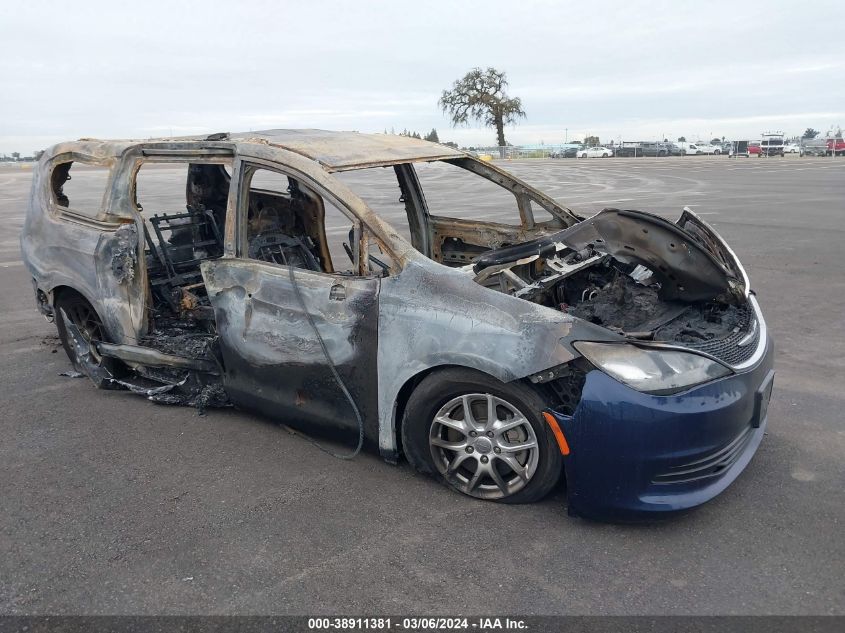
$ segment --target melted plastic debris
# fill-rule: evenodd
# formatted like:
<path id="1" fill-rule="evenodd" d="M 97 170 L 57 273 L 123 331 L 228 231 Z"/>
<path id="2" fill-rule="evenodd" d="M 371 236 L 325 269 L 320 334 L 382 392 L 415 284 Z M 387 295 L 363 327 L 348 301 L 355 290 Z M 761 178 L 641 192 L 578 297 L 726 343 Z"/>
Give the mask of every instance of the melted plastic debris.
<path id="1" fill-rule="evenodd" d="M 592 299 L 587 298 L 576 305 L 568 307 L 567 313 L 619 332 L 632 333 L 654 332 L 654 339 L 665 342 L 692 343 L 721 338 L 747 326 L 748 315 L 746 307 L 730 305 L 713 301 L 690 304 L 666 301 L 659 298 L 657 286 L 642 286 L 627 275 L 619 274 L 608 284 L 592 293 Z"/>
<path id="2" fill-rule="evenodd" d="M 643 325 L 660 317 L 674 308 L 674 304 L 659 299 L 657 287 L 642 286 L 626 275 L 619 274 L 609 284 L 595 291 L 592 299 L 586 299 L 568 309 L 569 314 L 618 331 L 638 331 Z"/>
<path id="3" fill-rule="evenodd" d="M 196 392 L 192 394 L 174 393 L 173 392 L 156 394 L 148 397 L 150 400 L 159 404 L 190 406 L 196 408 L 199 415 L 204 415 L 208 408 L 220 408 L 231 406 L 228 396 L 220 383 L 211 383 L 202 387 Z"/>
<path id="4" fill-rule="evenodd" d="M 98 387 L 108 389 L 124 389 L 143 396 L 156 403 L 189 406 L 196 408 L 199 414 L 203 415 L 208 408 L 231 406 L 228 395 L 217 377 L 205 376 L 201 380 L 196 372 L 185 372 L 156 368 L 141 367 L 131 373 L 131 377 L 117 378 L 107 368 L 95 361 L 91 353 L 91 344 L 62 310 L 62 316 L 76 356 L 76 364 Z"/>
<path id="5" fill-rule="evenodd" d="M 213 350 L 217 339 L 216 335 L 210 334 L 196 326 L 189 325 L 165 324 L 157 326 L 155 331 L 141 339 L 141 344 L 165 353 L 201 360 L 214 360 Z"/>
<path id="6" fill-rule="evenodd" d="M 113 384 L 119 385 L 136 394 L 147 396 L 150 400 L 161 394 L 167 393 L 184 384 L 186 379 L 176 383 L 166 384 L 159 386 L 148 386 L 124 380 L 113 379 L 111 379 Z"/>
<path id="7" fill-rule="evenodd" d="M 682 343 L 695 343 L 722 338 L 734 331 L 744 331 L 748 326 L 750 316 L 747 309 L 731 305 L 715 304 L 711 303 L 690 308 L 682 317 L 676 319 L 658 330 L 656 336 L 658 340 Z"/>

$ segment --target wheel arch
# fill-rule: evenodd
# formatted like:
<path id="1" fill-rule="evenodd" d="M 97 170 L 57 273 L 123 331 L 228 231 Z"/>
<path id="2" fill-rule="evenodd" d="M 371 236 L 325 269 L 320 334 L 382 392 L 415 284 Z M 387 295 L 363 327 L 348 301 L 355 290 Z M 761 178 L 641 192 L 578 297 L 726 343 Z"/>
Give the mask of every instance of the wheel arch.
<path id="1" fill-rule="evenodd" d="M 57 303 L 61 297 L 66 297 L 75 296 L 79 297 L 88 303 L 99 319 L 103 327 L 105 336 L 112 342 L 123 342 L 125 339 L 123 332 L 120 328 L 120 322 L 114 323 L 109 319 L 110 315 L 108 311 L 107 305 L 91 296 L 89 292 L 76 286 L 65 284 L 59 284 L 46 291 L 53 318 L 55 319 Z"/>
<path id="2" fill-rule="evenodd" d="M 545 471 L 546 482 L 540 490 L 530 493 L 529 498 L 505 498 L 506 503 L 526 503 L 543 498 L 565 475 L 564 464 L 557 440 L 543 415 L 551 403 L 544 389 L 539 385 L 532 384 L 527 377 L 503 381 L 492 374 L 464 364 L 442 364 L 425 369 L 406 381 L 397 400 L 397 414 L 401 413 L 396 429 L 397 445 L 401 447 L 401 453 L 410 464 L 420 472 L 437 476 L 436 470 L 419 452 L 427 453 L 427 442 L 420 433 L 428 437 L 428 426 L 419 424 L 421 420 L 430 420 L 428 409 L 435 410 L 447 401 L 438 399 L 438 394 L 451 397 L 465 393 L 465 383 L 476 383 L 473 392 L 490 393 L 506 401 L 505 406 L 515 407 L 525 418 L 525 422 L 533 427 L 539 443 L 545 447 L 547 459 L 537 473 Z M 409 418 L 411 411 L 415 411 L 413 417 Z M 444 389 L 450 393 L 443 394 Z"/>
<path id="3" fill-rule="evenodd" d="M 490 379 L 506 384 L 519 383 L 537 393 L 540 397 L 547 398 L 551 395 L 547 391 L 532 383 L 526 378 L 518 378 L 510 380 L 502 380 L 502 376 L 497 376 L 490 372 L 476 366 L 457 363 L 444 363 L 428 367 L 407 378 L 398 391 L 394 400 L 392 410 L 392 433 L 397 455 L 401 455 L 403 451 L 402 424 L 406 406 L 411 395 L 420 383 L 431 375 L 451 369 L 462 369 L 474 371 L 485 376 Z"/>
<path id="4" fill-rule="evenodd" d="M 64 284 L 60 284 L 46 291 L 52 308 L 55 309 L 57 301 L 61 297 L 76 295 L 84 299 L 97 313 L 102 320 L 102 310 L 98 308 L 98 303 L 85 291 L 70 285 Z"/>
<path id="5" fill-rule="evenodd" d="M 489 373 L 467 365 L 452 363 L 444 363 L 430 366 L 418 372 L 407 378 L 398 391 L 394 400 L 392 410 L 392 434 L 397 456 L 403 454 L 402 433 L 401 426 L 408 400 L 415 389 L 424 379 L 433 374 L 449 369 L 457 368 L 462 369 L 471 369 L 483 373 L 493 379 L 500 380 Z"/>

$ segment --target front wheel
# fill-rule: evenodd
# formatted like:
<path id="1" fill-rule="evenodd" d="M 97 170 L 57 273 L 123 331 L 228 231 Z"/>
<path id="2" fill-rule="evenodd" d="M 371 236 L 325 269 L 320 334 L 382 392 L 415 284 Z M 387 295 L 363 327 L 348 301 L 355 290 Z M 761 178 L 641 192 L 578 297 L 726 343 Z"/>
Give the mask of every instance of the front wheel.
<path id="1" fill-rule="evenodd" d="M 587 158 L 587 154 L 585 153 L 583 153 L 579 156 L 582 158 Z"/>
<path id="2" fill-rule="evenodd" d="M 456 491 L 475 498 L 511 503 L 527 503 L 541 499 L 554 487 L 560 476 L 563 462 L 560 450 L 541 413 L 547 406 L 535 391 L 521 383 L 502 383 L 478 371 L 461 368 L 451 368 L 429 375 L 415 389 L 408 401 L 402 425 L 402 438 L 406 457 L 417 470 L 434 476 Z"/>

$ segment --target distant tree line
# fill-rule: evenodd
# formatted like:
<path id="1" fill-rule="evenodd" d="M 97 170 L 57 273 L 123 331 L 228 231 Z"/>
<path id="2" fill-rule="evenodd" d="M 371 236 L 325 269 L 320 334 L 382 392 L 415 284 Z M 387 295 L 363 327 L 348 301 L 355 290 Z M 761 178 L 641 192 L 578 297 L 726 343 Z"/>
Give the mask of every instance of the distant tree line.
<path id="1" fill-rule="evenodd" d="M 397 135 L 424 140 L 436 143 L 441 143 L 436 129 L 432 128 L 430 132 L 422 136 L 418 131 L 409 131 L 408 129 L 404 129 Z M 457 148 L 457 143 L 445 142 L 444 145 L 451 146 Z M 396 134 L 395 130 L 391 128 L 390 134 Z M 384 133 L 388 134 L 387 130 L 385 129 Z"/>
<path id="2" fill-rule="evenodd" d="M 38 161 L 44 153 L 44 150 L 35 151 L 32 156 L 21 156 L 21 152 L 12 152 L 8 155 L 4 154 L 0 155 L 0 162 L 27 162 Z"/>

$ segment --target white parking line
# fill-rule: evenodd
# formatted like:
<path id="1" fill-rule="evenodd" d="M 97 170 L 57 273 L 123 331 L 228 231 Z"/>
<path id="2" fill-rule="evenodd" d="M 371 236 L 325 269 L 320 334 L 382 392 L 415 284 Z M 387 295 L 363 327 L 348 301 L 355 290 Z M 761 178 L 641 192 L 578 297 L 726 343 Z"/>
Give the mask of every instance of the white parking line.
<path id="1" fill-rule="evenodd" d="M 15 261 L 17 262 L 0 262 L 0 268 L 8 268 L 20 266 L 23 266 L 23 262 L 19 261 Z"/>

